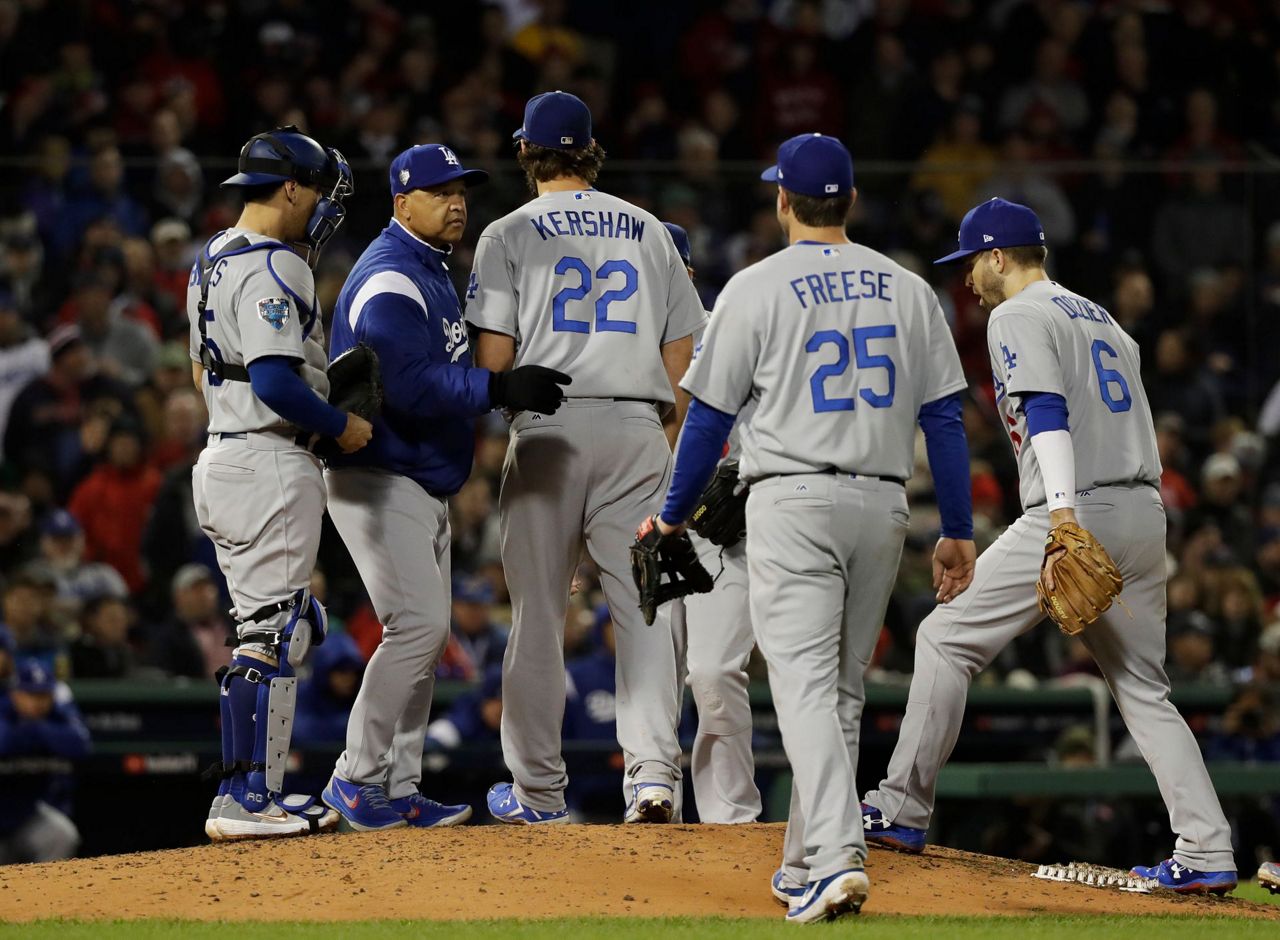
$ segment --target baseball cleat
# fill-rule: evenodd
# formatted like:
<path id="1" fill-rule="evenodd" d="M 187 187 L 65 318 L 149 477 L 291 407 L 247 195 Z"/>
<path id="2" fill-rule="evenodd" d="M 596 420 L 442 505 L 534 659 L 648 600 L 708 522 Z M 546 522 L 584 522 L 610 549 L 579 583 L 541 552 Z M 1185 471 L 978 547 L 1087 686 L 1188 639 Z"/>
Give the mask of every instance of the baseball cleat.
<path id="1" fill-rule="evenodd" d="M 340 814 L 324 804 L 315 797 L 303 794 L 289 794 L 276 796 L 277 805 L 286 811 L 307 821 L 311 833 L 329 832 L 337 827 L 341 818 Z"/>
<path id="2" fill-rule="evenodd" d="M 231 795 L 223 800 L 217 817 L 212 824 L 218 832 L 218 841 L 230 841 L 248 839 L 279 838 L 307 834 L 310 830 L 310 825 L 305 819 L 285 811 L 270 800 L 261 810 L 251 810 L 243 806 Z"/>
<path id="3" fill-rule="evenodd" d="M 862 868 L 845 870 L 809 884 L 800 896 L 792 901 L 786 917 L 787 923 L 809 923 L 834 919 L 849 913 L 859 913 L 869 893 L 869 882 Z"/>
<path id="4" fill-rule="evenodd" d="M 569 821 L 567 808 L 556 811 L 540 811 L 525 807 L 519 801 L 514 792 L 514 784 L 504 782 L 493 785 L 487 793 L 487 805 L 492 816 L 500 822 L 517 825 L 528 825 L 565 823 Z"/>
<path id="5" fill-rule="evenodd" d="M 671 785 L 651 782 L 632 784 L 631 793 L 632 798 L 624 813 L 624 823 L 668 823 L 672 820 L 674 801 L 674 790 Z"/>
<path id="6" fill-rule="evenodd" d="M 771 878 L 771 892 L 774 898 L 781 904 L 789 908 L 792 901 L 804 895 L 806 888 L 801 885 L 794 885 L 788 881 L 782 869 L 778 869 Z"/>
<path id="7" fill-rule="evenodd" d="M 322 795 L 324 803 L 339 814 L 350 829 L 360 832 L 393 829 L 408 825 L 403 816 L 392 807 L 384 788 L 378 785 L 359 785 L 341 778 L 334 774 L 330 779 Z"/>
<path id="8" fill-rule="evenodd" d="M 926 846 L 926 830 L 896 825 L 886 819 L 879 809 L 867 803 L 861 803 L 864 836 L 867 843 L 889 848 L 912 854 L 921 854 Z"/>
<path id="9" fill-rule="evenodd" d="M 1265 862 L 1260 867 L 1256 876 L 1259 886 L 1274 894 L 1280 894 L 1280 864 L 1273 862 Z"/>
<path id="10" fill-rule="evenodd" d="M 423 828 L 456 826 L 465 822 L 472 816 L 472 807 L 467 804 L 447 805 L 428 799 L 420 793 L 416 792 L 405 797 L 395 798 L 390 801 L 392 808 L 403 817 L 409 826 Z"/>
<path id="11" fill-rule="evenodd" d="M 229 799 L 229 794 L 218 793 L 213 799 L 205 824 L 205 834 L 211 841 L 221 841 L 223 837 L 218 827 L 217 821 L 223 806 L 224 800 Z"/>
<path id="12" fill-rule="evenodd" d="M 1155 880 L 1158 888 L 1179 893 L 1198 894 L 1215 894 L 1224 895 L 1234 890 L 1237 885 L 1237 873 L 1233 871 L 1203 872 L 1188 868 L 1170 858 L 1163 861 L 1155 866 L 1136 866 L 1131 869 L 1130 874 L 1141 878 Z"/>

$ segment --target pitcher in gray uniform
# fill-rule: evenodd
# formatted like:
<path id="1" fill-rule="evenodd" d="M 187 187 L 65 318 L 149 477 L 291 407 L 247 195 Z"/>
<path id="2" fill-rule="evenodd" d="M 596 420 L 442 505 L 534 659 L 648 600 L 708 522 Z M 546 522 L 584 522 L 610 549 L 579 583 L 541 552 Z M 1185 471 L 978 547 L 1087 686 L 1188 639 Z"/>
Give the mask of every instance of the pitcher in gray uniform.
<path id="1" fill-rule="evenodd" d="M 1164 670 L 1166 597 L 1165 514 L 1159 491 L 1160 467 L 1151 412 L 1141 383 L 1138 347 L 1105 309 L 1047 278 L 1043 229 L 1031 209 L 996 198 L 973 208 L 961 224 L 958 250 L 937 263 L 964 260 L 969 266 L 966 281 L 989 312 L 988 341 L 999 411 L 1018 457 L 1023 515 L 978 559 L 973 588 L 957 603 L 935 609 L 919 627 L 913 679 L 906 712 L 886 780 L 865 796 L 864 819 L 868 840 L 908 851 L 922 852 L 934 803 L 936 778 L 957 741 L 969 682 L 1011 641 L 1043 621 L 1036 590 L 1050 525 L 1075 520 L 1095 535 L 1119 566 L 1125 582 L 1120 601 L 1079 635 L 1101 669 L 1128 729 L 1152 769 L 1178 837 L 1173 857 L 1157 865 L 1133 869 L 1165 889 L 1228 892 L 1236 883 L 1230 831 L 1193 735 L 1169 699 L 1170 686 Z"/>
<path id="2" fill-rule="evenodd" d="M 297 245 L 314 257 L 344 218 L 342 199 L 352 191 L 351 173 L 341 155 L 288 126 L 253 137 L 241 150 L 237 173 L 222 184 L 242 190 L 246 205 L 235 226 L 212 237 L 192 270 L 187 302 L 194 384 L 203 394 L 209 413 L 209 441 L 193 469 L 193 495 L 199 524 L 213 541 L 231 594 L 239 639 L 230 665 L 219 672 L 223 760 L 211 770 L 220 783 L 206 822 L 206 833 L 214 840 L 284 836 L 336 826 L 338 815 L 310 798 L 282 794 L 296 692 L 295 671 L 311 645 L 324 641 L 325 611 L 308 589 L 317 553 L 326 495 L 320 460 L 309 449 L 318 436 L 334 437 L 343 452 L 364 447 L 372 433 L 369 422 L 328 405 L 327 357 L 311 268 L 294 250 Z"/>
<path id="3" fill-rule="evenodd" d="M 866 850 L 854 790 L 865 673 L 896 576 L 909 518 L 904 483 L 912 471 L 915 428 L 923 426 L 944 522 L 933 563 L 940 601 L 949 601 L 967 587 L 974 559 L 966 446 L 957 395 L 965 386 L 958 356 L 935 294 L 924 281 L 876 251 L 848 242 L 843 225 L 855 197 L 850 154 L 837 139 L 814 134 L 790 139 L 779 148 L 778 163 L 761 177 L 778 183 L 777 214 L 791 246 L 733 276 L 720 296 L 696 358 L 681 385 L 694 397 L 681 434 L 671 489 L 656 525 L 664 532 L 676 531 L 692 511 L 737 418 L 741 436 L 741 475 L 752 485 L 747 507 L 748 592 L 754 636 L 768 664 L 771 690 L 794 779 L 782 868 L 773 876 L 772 891 L 788 908 L 787 921 L 802 924 L 858 911 L 867 897 Z"/>
<path id="4" fill-rule="evenodd" d="M 565 698 L 563 632 L 570 586 L 583 544 L 597 565 L 615 628 L 617 652 L 617 728 L 625 759 L 624 820 L 663 822 L 679 817 L 680 750 L 676 731 L 678 688 L 669 614 L 648 628 L 643 621 L 627 555 L 636 519 L 656 511 L 670 475 L 671 450 L 660 415 L 674 405 L 676 425 L 683 417 L 686 400 L 673 389 L 692 356 L 693 337 L 706 315 L 669 236 L 652 213 L 592 188 L 605 154 L 592 137 L 590 112 L 582 101 L 564 92 L 549 92 L 527 102 L 518 158 L 538 197 L 487 227 L 480 237 L 468 290 L 466 319 L 477 330 L 476 365 L 494 371 L 535 363 L 573 376 L 568 398 L 554 418 L 525 410 L 514 415 L 500 496 L 502 558 L 512 598 L 513 626 L 504 661 L 502 745 L 514 783 L 497 783 L 488 796 L 490 812 L 506 823 L 567 821 L 561 729 Z"/>
<path id="5" fill-rule="evenodd" d="M 761 796 L 754 780 L 752 745 L 752 718 L 746 669 L 754 646 L 747 592 L 746 544 L 741 541 L 725 550 L 692 532 L 690 536 L 702 564 L 711 572 L 719 572 L 711 593 L 692 594 L 671 605 L 681 683 L 689 686 L 697 709 L 698 725 L 690 756 L 690 769 L 699 820 L 711 824 L 735 824 L 755 822 L 762 810 Z M 688 233 L 679 225 L 664 223 L 692 280 L 694 274 Z M 742 453 L 737 426 L 745 420 L 751 408 L 750 402 L 740 413 L 723 458 L 737 461 Z M 694 343 L 701 343 L 701 332 Z"/>

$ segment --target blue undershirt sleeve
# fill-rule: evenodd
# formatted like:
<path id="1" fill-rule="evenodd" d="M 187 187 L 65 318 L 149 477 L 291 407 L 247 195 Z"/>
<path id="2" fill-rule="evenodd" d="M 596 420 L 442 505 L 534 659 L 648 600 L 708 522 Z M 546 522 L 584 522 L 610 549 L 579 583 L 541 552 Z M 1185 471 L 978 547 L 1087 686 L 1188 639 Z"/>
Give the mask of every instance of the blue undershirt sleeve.
<path id="1" fill-rule="evenodd" d="M 255 395 L 280 417 L 306 431 L 337 439 L 345 431 L 347 420 L 346 415 L 318 396 L 293 369 L 295 360 L 285 356 L 263 356 L 248 365 L 251 386 Z"/>
<path id="2" fill-rule="evenodd" d="M 1047 431 L 1060 430 L 1069 431 L 1067 406 L 1064 397 L 1056 393 L 1040 392 L 1029 392 L 1021 395 L 1021 408 L 1026 416 L 1028 431 L 1031 436 Z"/>
<path id="3" fill-rule="evenodd" d="M 962 417 L 962 402 L 959 392 L 924 404 L 920 410 L 918 419 L 925 436 L 927 456 L 934 483 L 941 520 L 941 535 L 946 538 L 969 540 L 973 539 L 972 502 L 969 455 Z"/>
<path id="4" fill-rule="evenodd" d="M 685 521 L 694 510 L 698 499 L 724 453 L 724 449 L 737 415 L 720 411 L 695 398 L 691 402 L 677 445 L 672 481 L 661 516 L 662 521 L 670 525 L 676 525 Z"/>

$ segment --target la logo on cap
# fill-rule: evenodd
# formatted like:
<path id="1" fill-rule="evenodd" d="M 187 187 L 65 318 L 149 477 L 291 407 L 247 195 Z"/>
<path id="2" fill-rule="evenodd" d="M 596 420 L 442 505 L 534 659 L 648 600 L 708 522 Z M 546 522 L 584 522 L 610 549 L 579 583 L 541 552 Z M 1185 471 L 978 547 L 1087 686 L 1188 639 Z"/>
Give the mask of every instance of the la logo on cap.
<path id="1" fill-rule="evenodd" d="M 441 146 L 441 151 L 447 164 L 455 166 L 460 166 L 459 160 L 453 152 L 447 147 Z"/>

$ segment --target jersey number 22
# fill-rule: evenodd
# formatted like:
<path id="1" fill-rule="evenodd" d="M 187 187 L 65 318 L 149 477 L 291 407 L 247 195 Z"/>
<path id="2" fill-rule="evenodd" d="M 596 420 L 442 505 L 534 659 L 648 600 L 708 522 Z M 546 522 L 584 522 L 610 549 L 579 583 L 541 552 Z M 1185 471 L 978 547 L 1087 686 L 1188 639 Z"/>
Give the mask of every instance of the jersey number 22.
<path id="1" fill-rule="evenodd" d="M 596 279 L 605 283 L 615 274 L 623 274 L 623 283 L 621 287 L 604 291 L 596 300 L 594 306 L 596 332 L 618 332 L 635 334 L 637 330 L 636 322 L 609 318 L 608 306 L 615 301 L 625 301 L 636 293 L 638 286 L 638 271 L 628 260 L 609 260 L 600 265 L 595 274 Z M 552 301 L 553 315 L 553 331 L 563 332 L 590 333 L 592 328 L 591 321 L 572 319 L 566 312 L 567 302 L 583 300 L 592 289 L 592 271 L 581 258 L 567 256 L 561 258 L 554 268 L 556 275 L 565 276 L 576 272 L 580 282 L 575 286 L 565 286 L 555 294 Z"/>

